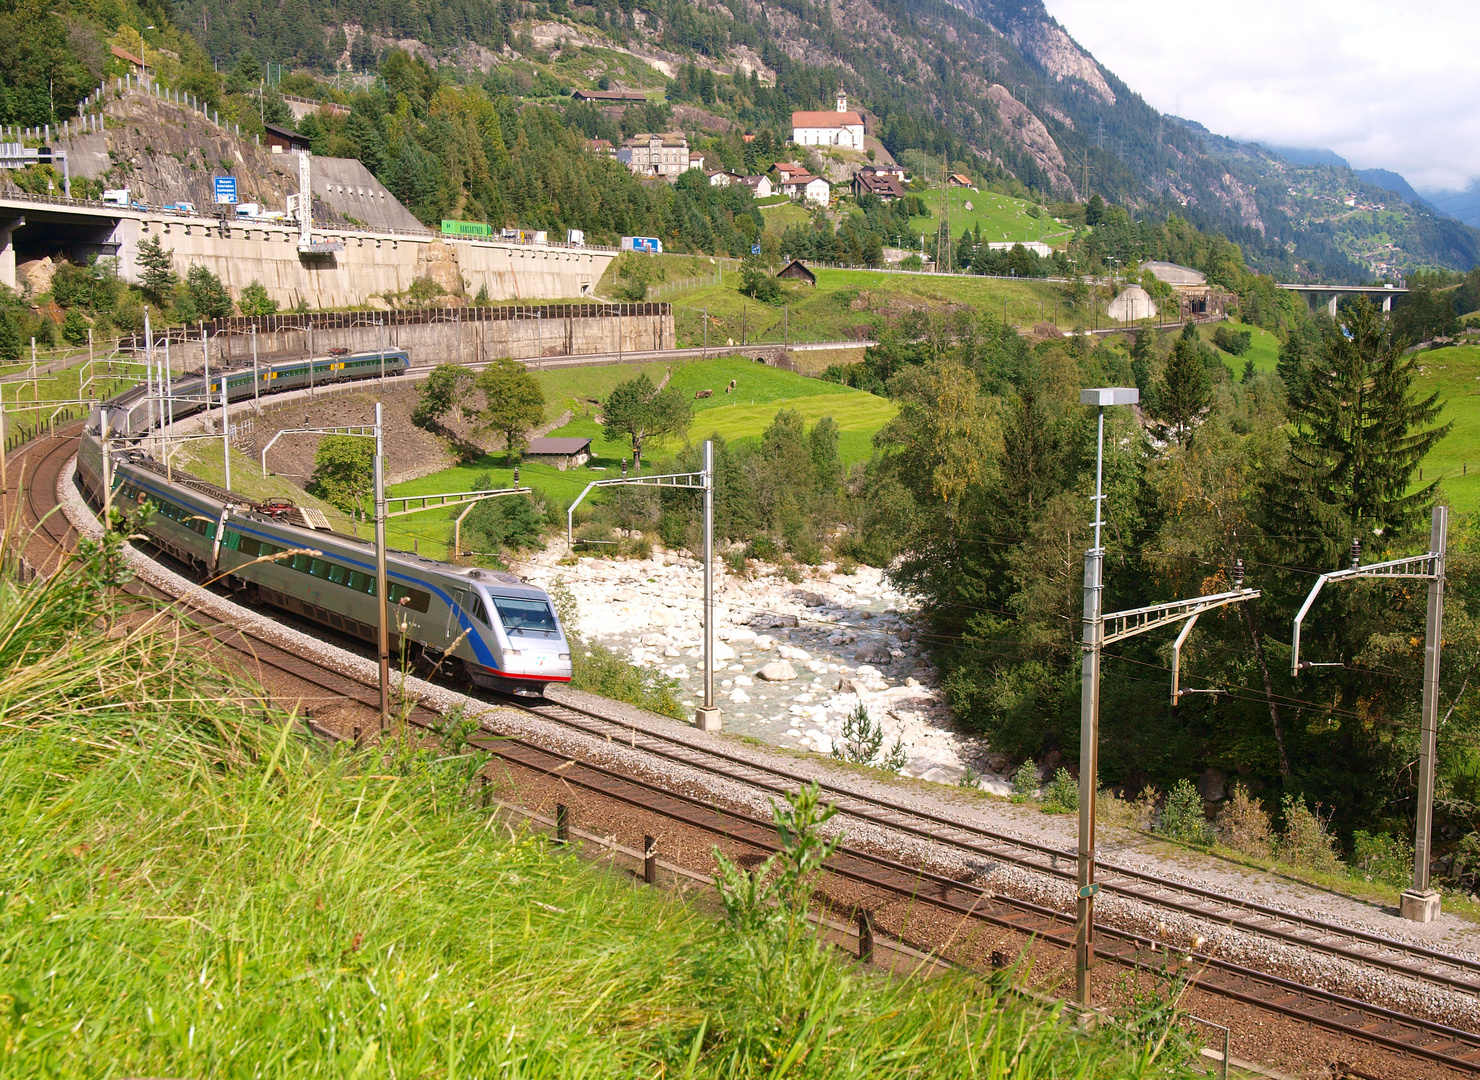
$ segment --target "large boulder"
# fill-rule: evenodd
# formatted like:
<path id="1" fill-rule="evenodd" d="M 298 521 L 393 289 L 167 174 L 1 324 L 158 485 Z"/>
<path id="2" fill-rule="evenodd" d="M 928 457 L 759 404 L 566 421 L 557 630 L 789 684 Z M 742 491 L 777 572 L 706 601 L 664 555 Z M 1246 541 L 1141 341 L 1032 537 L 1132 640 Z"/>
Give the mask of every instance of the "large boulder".
<path id="1" fill-rule="evenodd" d="M 1206 802 L 1218 802 L 1224 800 L 1227 796 L 1227 774 L 1223 769 L 1215 767 L 1208 767 L 1199 777 L 1196 784 L 1198 792 Z"/>
<path id="2" fill-rule="evenodd" d="M 854 652 L 854 660 L 863 663 L 888 663 L 892 658 L 890 651 L 886 646 L 876 643 L 870 643 L 862 646 Z"/>
<path id="3" fill-rule="evenodd" d="M 770 682 L 791 681 L 797 679 L 797 673 L 790 663 L 784 660 L 778 660 L 766 664 L 756 672 L 756 676 L 761 679 Z"/>
<path id="4" fill-rule="evenodd" d="M 815 592 L 809 591 L 805 591 L 800 594 L 800 597 L 805 606 L 809 608 L 821 607 L 827 604 L 826 598 Z"/>

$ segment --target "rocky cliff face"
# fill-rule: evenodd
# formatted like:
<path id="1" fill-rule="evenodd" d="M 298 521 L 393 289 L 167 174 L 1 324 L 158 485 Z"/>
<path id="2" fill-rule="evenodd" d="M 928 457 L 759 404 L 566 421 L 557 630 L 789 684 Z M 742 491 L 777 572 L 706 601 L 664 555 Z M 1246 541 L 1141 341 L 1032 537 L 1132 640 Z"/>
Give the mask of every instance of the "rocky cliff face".
<path id="1" fill-rule="evenodd" d="M 239 203 L 258 203 L 268 210 L 285 211 L 287 197 L 298 192 L 298 156 L 290 153 L 276 153 L 234 133 L 228 126 L 218 126 L 193 108 L 139 92 L 131 92 L 105 106 L 105 130 L 58 141 L 67 151 L 72 175 L 102 182 L 110 188 L 128 188 L 130 199 L 156 207 L 191 201 L 199 212 L 210 214 L 215 208 L 213 179 L 221 175 L 236 176 Z M 352 223 L 322 198 L 325 178 L 316 175 L 313 217 L 317 223 L 335 227 Z M 396 202 L 401 217 L 389 223 L 401 229 L 419 229 L 419 224 Z M 356 162 L 357 175 L 369 176 Z M 11 186 L 8 178 L 0 178 L 0 185 Z M 395 202 L 387 195 L 381 202 Z"/>
<path id="2" fill-rule="evenodd" d="M 988 91 L 988 98 L 996 109 L 1001 125 L 1008 135 L 1026 151 L 1049 176 L 1054 187 L 1073 191 L 1074 187 L 1067 174 L 1065 159 L 1060 149 L 1040 119 L 1024 104 L 1015 100 L 1005 87 L 993 84 Z"/>

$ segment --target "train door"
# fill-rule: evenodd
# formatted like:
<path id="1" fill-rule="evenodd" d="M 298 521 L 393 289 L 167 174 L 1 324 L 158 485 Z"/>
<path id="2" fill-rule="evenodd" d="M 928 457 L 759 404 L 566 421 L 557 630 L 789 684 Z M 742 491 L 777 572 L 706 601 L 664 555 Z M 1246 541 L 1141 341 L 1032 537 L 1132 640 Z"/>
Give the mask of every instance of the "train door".
<path id="1" fill-rule="evenodd" d="M 466 588 L 453 587 L 450 591 L 452 598 L 452 603 L 449 607 L 447 626 L 445 632 L 447 641 L 450 642 L 461 633 L 461 626 L 459 615 L 465 608 L 468 592 Z"/>

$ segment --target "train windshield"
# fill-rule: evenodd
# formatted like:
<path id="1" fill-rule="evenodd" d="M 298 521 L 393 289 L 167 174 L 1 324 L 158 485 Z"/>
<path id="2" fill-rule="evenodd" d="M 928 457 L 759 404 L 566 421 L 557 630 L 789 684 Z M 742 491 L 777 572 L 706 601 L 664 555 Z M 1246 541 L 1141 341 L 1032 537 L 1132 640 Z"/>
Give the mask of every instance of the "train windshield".
<path id="1" fill-rule="evenodd" d="M 555 618 L 547 602 L 542 600 L 494 596 L 493 600 L 506 632 L 526 634 L 542 633 L 550 635 L 557 633 Z"/>

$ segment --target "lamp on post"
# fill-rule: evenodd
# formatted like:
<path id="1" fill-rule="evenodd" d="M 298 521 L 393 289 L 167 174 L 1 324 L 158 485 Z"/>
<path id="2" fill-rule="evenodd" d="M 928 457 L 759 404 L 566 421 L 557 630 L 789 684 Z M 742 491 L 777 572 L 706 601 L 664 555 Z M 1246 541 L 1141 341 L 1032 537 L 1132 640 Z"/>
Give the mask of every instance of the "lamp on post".
<path id="1" fill-rule="evenodd" d="M 1084 1008 L 1090 1005 L 1089 967 L 1092 959 L 1093 898 L 1099 887 L 1094 883 L 1094 804 L 1097 788 L 1097 757 L 1100 671 L 1103 625 L 1103 549 L 1100 542 L 1103 519 L 1103 456 L 1105 407 L 1138 404 L 1140 392 L 1135 388 L 1100 388 L 1081 390 L 1080 403 L 1097 407 L 1097 449 L 1094 506 L 1094 546 L 1086 552 L 1084 576 L 1082 682 L 1076 944 L 1076 998 Z"/>

